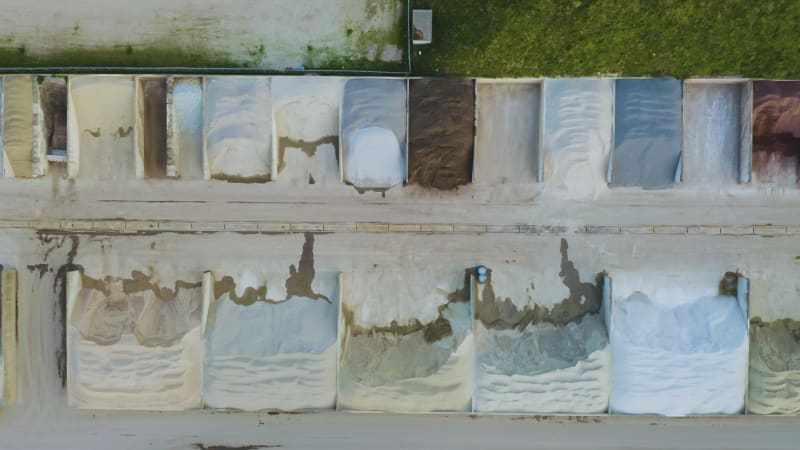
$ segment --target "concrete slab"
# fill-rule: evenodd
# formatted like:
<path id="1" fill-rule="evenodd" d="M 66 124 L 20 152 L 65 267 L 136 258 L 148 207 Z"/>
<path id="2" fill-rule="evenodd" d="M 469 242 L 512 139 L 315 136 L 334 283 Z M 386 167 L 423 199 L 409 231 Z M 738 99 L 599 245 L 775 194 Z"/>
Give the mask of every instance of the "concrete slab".
<path id="1" fill-rule="evenodd" d="M 741 110 L 743 83 L 685 83 L 684 90 L 683 181 L 690 185 L 698 185 L 718 188 L 724 185 L 738 184 L 740 175 L 740 149 L 739 140 L 742 127 L 751 126 L 741 122 Z"/>
<path id="2" fill-rule="evenodd" d="M 68 121 L 73 124 L 68 131 L 68 139 L 76 144 L 69 150 L 70 158 L 77 158 L 79 162 L 78 171 L 82 179 L 120 182 L 136 178 L 134 136 L 135 112 L 135 85 L 134 78 L 130 76 L 70 76 L 69 87 L 70 107 Z"/>
<path id="3" fill-rule="evenodd" d="M 543 173 L 547 188 L 572 198 L 591 198 L 606 189 L 608 165 L 611 148 L 613 85 L 613 79 L 546 79 L 543 85 Z"/>
<path id="4" fill-rule="evenodd" d="M 482 82 L 478 81 L 477 85 L 476 140 L 474 174 L 474 181 L 493 185 L 502 184 L 531 183 L 538 180 L 539 164 L 540 82 L 522 83 Z"/>
<path id="5" fill-rule="evenodd" d="M 206 164 L 206 178 L 245 183 L 269 181 L 271 177 L 272 151 L 271 101 L 269 87 L 270 77 L 242 76 L 231 77 L 208 77 L 204 78 L 203 97 L 204 149 Z"/>
<path id="6" fill-rule="evenodd" d="M 681 81 L 670 78 L 658 78 L 654 79 L 616 79 L 615 90 L 614 119 L 614 147 L 609 185 L 614 186 L 637 186 L 649 189 L 663 189 L 674 185 L 681 158 L 682 140 L 682 96 Z"/>

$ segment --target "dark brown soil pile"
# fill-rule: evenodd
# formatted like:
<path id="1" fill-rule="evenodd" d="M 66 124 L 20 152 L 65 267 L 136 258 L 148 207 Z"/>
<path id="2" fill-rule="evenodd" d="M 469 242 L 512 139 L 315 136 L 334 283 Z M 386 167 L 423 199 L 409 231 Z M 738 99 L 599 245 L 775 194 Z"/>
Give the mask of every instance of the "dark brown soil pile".
<path id="1" fill-rule="evenodd" d="M 475 102 L 474 84 L 472 80 L 452 78 L 427 78 L 410 81 L 409 106 L 409 182 L 436 189 L 449 190 L 471 182 L 473 165 Z"/>
<path id="2" fill-rule="evenodd" d="M 142 80 L 142 90 L 143 116 L 144 160 L 145 176 L 149 178 L 165 178 L 167 166 L 167 150 L 166 146 L 167 136 L 166 98 L 167 94 L 166 79 L 161 78 L 157 79 Z"/>
<path id="3" fill-rule="evenodd" d="M 45 129 L 44 134 L 48 152 L 55 149 L 66 150 L 67 146 L 67 89 L 65 79 L 47 78 L 40 86 L 40 103 L 43 112 Z"/>
<path id="4" fill-rule="evenodd" d="M 790 81 L 756 81 L 753 85 L 753 143 L 752 170 L 762 179 L 769 181 L 780 176 L 777 172 L 784 171 L 788 174 L 800 173 L 800 82 Z"/>

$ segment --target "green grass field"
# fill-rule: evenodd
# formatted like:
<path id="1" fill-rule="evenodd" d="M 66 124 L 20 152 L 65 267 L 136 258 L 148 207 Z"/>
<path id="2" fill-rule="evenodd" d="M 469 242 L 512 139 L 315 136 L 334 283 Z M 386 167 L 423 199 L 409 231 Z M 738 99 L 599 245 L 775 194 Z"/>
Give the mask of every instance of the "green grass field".
<path id="1" fill-rule="evenodd" d="M 434 10 L 434 44 L 426 46 L 414 46 L 412 54 L 413 72 L 417 75 L 451 74 L 489 77 L 590 76 L 601 74 L 628 76 L 672 75 L 676 77 L 738 75 L 762 78 L 800 78 L 800 0 L 412 0 L 413 8 L 430 8 Z"/>

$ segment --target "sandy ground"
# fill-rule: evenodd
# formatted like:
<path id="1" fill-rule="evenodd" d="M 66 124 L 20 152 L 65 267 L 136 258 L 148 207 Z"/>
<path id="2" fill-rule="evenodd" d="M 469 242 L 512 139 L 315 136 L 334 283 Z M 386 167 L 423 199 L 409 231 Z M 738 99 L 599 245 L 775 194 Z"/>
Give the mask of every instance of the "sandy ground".
<path id="1" fill-rule="evenodd" d="M 682 144 L 682 83 L 678 80 L 670 78 L 656 79 L 620 79 L 615 82 L 614 126 L 614 148 L 612 154 L 612 171 L 610 181 L 614 186 L 639 186 L 652 189 L 661 189 L 671 187 L 675 181 L 675 174 L 680 163 Z"/>
<path id="2" fill-rule="evenodd" d="M 698 448 L 765 449 L 795 448 L 800 431 L 796 418 L 749 417 L 672 420 L 644 417 L 516 419 L 512 416 L 471 418 L 467 415 L 445 416 L 326 414 L 283 415 L 214 413 L 201 411 L 181 413 L 110 413 L 69 410 L 66 405 L 66 395 L 58 374 L 58 363 L 63 351 L 56 274 L 73 252 L 76 262 L 105 261 L 106 266 L 123 268 L 122 261 L 158 256 L 201 271 L 213 266 L 220 255 L 258 258 L 269 248 L 269 256 L 296 262 L 303 240 L 303 234 L 251 236 L 231 234 L 205 235 L 164 234 L 137 238 L 89 236 L 79 238 L 38 236 L 34 232 L 8 231 L 0 232 L 0 265 L 20 268 L 20 355 L 24 355 L 17 369 L 21 385 L 18 405 L 0 411 L 0 436 L 5 448 L 107 448 L 112 441 L 123 448 L 187 449 L 194 443 L 240 445 L 267 444 L 295 448 L 395 448 L 413 445 L 420 448 L 583 448 Z M 571 258 L 582 277 L 592 275 L 600 265 L 613 275 L 630 272 L 644 266 L 657 270 L 689 258 L 699 265 L 713 266 L 722 260 L 751 278 L 751 314 L 769 317 L 790 315 L 796 304 L 774 300 L 798 289 L 794 238 L 675 236 L 607 236 L 567 235 Z M 400 235 L 342 233 L 316 236 L 315 261 L 317 271 L 351 271 L 377 266 L 390 269 L 419 268 L 465 268 L 493 257 L 504 261 L 495 267 L 533 266 L 551 258 L 553 267 L 559 265 L 557 237 L 506 235 Z M 44 262 L 43 271 L 25 266 Z"/>
<path id="3" fill-rule="evenodd" d="M 250 66 L 276 69 L 297 68 L 303 63 L 311 48 L 331 57 L 360 57 L 372 60 L 400 61 L 402 49 L 384 43 L 405 13 L 403 2 L 374 0 L 298 0 L 289 2 L 281 0 L 245 0 L 224 4 L 208 0 L 180 0 L 165 2 L 158 0 L 144 0 L 133 3 L 124 1 L 42 0 L 33 3 L 20 0 L 8 0 L 3 2 L 0 18 L 0 41 L 10 48 L 24 47 L 29 55 L 45 55 L 65 50 L 102 48 L 123 51 L 130 45 L 133 53 L 140 49 L 163 48 L 203 55 L 212 60 L 229 61 Z"/>
<path id="4" fill-rule="evenodd" d="M 743 87 L 742 83 L 714 84 L 697 84 L 691 83 L 684 86 L 684 162 L 683 179 L 685 183 L 717 185 L 738 183 L 740 167 L 740 137 L 742 124 L 741 115 L 741 104 Z"/>

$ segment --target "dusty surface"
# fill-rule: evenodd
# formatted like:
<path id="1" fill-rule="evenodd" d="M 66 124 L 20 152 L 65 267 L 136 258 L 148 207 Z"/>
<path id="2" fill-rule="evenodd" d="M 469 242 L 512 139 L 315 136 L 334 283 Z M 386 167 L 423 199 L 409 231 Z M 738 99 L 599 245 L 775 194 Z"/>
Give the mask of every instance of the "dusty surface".
<path id="1" fill-rule="evenodd" d="M 509 184 L 534 182 L 538 179 L 539 159 L 540 83 L 483 83 L 479 82 L 477 89 L 476 136 L 475 151 L 474 181 L 491 184 Z"/>
<path id="2" fill-rule="evenodd" d="M 195 442 L 209 446 L 276 445 L 316 448 L 380 447 L 389 440 L 393 445 L 415 445 L 427 448 L 579 448 L 615 449 L 622 447 L 647 448 L 655 442 L 658 448 L 795 449 L 798 436 L 797 419 L 748 417 L 675 420 L 647 417 L 540 418 L 447 416 L 316 414 L 270 416 L 266 414 L 224 414 L 199 411 L 180 413 L 88 412 L 68 409 L 58 367 L 63 329 L 60 310 L 58 269 L 70 260 L 70 252 L 87 268 L 91 259 L 106 258 L 112 266 L 126 259 L 151 255 L 163 260 L 175 258 L 197 273 L 214 268 L 221 256 L 263 261 L 264 249 L 269 248 L 270 258 L 279 258 L 283 269 L 297 262 L 304 235 L 190 235 L 168 234 L 135 237 L 82 236 L 74 248 L 70 239 L 55 235 L 38 237 L 34 232 L 0 230 L 0 263 L 6 268 L 20 268 L 20 356 L 18 371 L 20 383 L 19 405 L 0 410 L 0 439 L 13 443 L 3 448 L 56 448 L 69 438 L 70 445 L 101 449 L 118 440 L 124 448 L 190 449 Z M 612 275 L 644 267 L 663 272 L 677 261 L 691 260 L 716 272 L 708 291 L 716 294 L 720 275 L 734 266 L 751 279 L 751 310 L 764 318 L 790 317 L 799 281 L 792 274 L 797 267 L 794 237 L 763 238 L 755 237 L 569 235 L 569 257 L 584 280 L 592 277 L 601 266 Z M 389 270 L 405 270 L 413 266 L 448 267 L 463 280 L 463 268 L 486 263 L 498 274 L 519 267 L 550 267 L 555 287 L 564 288 L 558 276 L 560 237 L 507 235 L 460 235 L 360 234 L 315 235 L 314 257 L 316 274 L 370 269 L 375 263 Z M 546 278 L 533 276 L 537 291 L 547 289 Z M 130 268 L 121 267 L 108 275 L 130 277 Z M 44 272 L 24 268 L 46 263 Z M 435 305 L 424 315 L 435 318 Z M 564 295 L 547 295 L 560 301 Z"/>
<path id="3" fill-rule="evenodd" d="M 637 186 L 650 189 L 661 189 L 673 186 L 681 157 L 682 147 L 682 85 L 680 81 L 672 78 L 659 78 L 655 79 L 616 79 L 615 90 L 614 119 L 614 149 L 612 153 L 611 186 Z"/>
<path id="4" fill-rule="evenodd" d="M 684 86 L 684 147 L 683 180 L 687 183 L 717 188 L 722 185 L 738 183 L 740 166 L 740 147 L 739 142 L 742 125 L 741 116 L 741 105 L 743 85 L 739 83 L 711 84 L 701 83 L 689 83 Z"/>
<path id="5" fill-rule="evenodd" d="M 0 20 L 0 43 L 10 49 L 24 48 L 27 56 L 61 55 L 72 66 L 85 64 L 82 57 L 68 58 L 71 52 L 81 57 L 81 50 L 90 52 L 100 47 L 111 59 L 117 54 L 136 56 L 141 65 L 148 66 L 148 52 L 193 55 L 197 60 L 194 66 L 212 63 L 230 66 L 234 64 L 278 70 L 299 67 L 310 59 L 318 63 L 344 58 L 400 62 L 403 49 L 398 47 L 397 27 L 405 23 L 405 5 L 399 0 L 301 0 L 288 2 L 281 0 L 242 0 L 224 7 L 210 0 L 180 0 L 165 2 L 158 0 L 142 0 L 134 4 L 120 0 L 93 2 L 42 0 L 33 3 L 20 0 L 8 0 L 3 3 L 4 12 Z"/>
<path id="6" fill-rule="evenodd" d="M 409 81 L 409 139 L 408 172 L 409 182 L 432 188 L 448 190 L 468 183 L 472 180 L 475 115 L 475 97 L 474 82 L 468 79 L 444 78 L 426 78 Z"/>
<path id="7" fill-rule="evenodd" d="M 754 81 L 753 86 L 753 181 L 757 183 L 765 183 L 789 186 L 796 184 L 800 179 L 800 82 L 786 81 L 775 82 L 765 81 Z"/>

